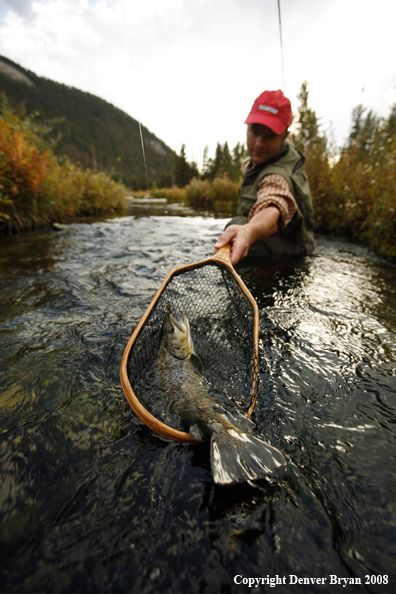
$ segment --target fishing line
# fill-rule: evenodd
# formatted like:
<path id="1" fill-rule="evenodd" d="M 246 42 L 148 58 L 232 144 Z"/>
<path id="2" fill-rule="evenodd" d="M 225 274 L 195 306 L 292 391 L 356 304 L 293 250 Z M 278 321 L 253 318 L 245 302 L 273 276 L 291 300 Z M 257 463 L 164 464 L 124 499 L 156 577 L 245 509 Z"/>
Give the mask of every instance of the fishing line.
<path id="1" fill-rule="evenodd" d="M 285 76 L 284 69 L 283 48 L 282 34 L 281 17 L 281 13 L 280 0 L 278 0 L 278 9 L 279 29 L 280 36 L 281 56 L 282 66 L 283 86 L 283 92 L 286 93 L 285 86 Z"/>
<path id="2" fill-rule="evenodd" d="M 147 186 L 147 190 L 149 193 L 149 183 L 147 165 L 145 152 L 142 132 L 142 128 L 140 120 L 139 108 L 137 99 L 137 95 L 135 95 L 136 99 L 136 106 L 140 136 L 141 143 L 144 163 Z M 132 82 L 135 80 L 134 75 L 131 47 L 130 45 L 128 29 L 126 14 L 125 4 L 124 0 L 122 0 L 124 19 L 125 26 L 128 46 L 130 63 L 132 74 Z"/>

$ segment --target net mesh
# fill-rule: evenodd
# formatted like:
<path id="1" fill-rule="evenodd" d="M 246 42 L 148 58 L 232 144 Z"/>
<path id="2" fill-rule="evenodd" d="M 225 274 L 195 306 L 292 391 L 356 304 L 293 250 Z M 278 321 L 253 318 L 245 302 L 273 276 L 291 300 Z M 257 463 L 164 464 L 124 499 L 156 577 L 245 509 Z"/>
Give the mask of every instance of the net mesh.
<path id="1" fill-rule="evenodd" d="M 172 275 L 154 306 L 131 347 L 127 364 L 128 379 L 136 396 L 153 415 L 164 421 L 164 415 L 159 413 L 158 402 L 158 387 L 152 384 L 152 371 L 160 349 L 161 330 L 166 313 L 166 304 L 170 307 L 173 315 L 177 318 L 183 313 L 188 317 L 196 353 L 202 362 L 205 381 L 218 400 L 223 399 L 222 404 L 236 405 L 246 412 L 257 392 L 258 375 L 257 370 L 257 355 L 254 337 L 254 307 L 231 272 L 220 263 L 207 262 L 187 271 L 176 272 Z M 184 429 L 179 426 L 178 419 L 167 417 L 167 424 L 176 429 Z"/>

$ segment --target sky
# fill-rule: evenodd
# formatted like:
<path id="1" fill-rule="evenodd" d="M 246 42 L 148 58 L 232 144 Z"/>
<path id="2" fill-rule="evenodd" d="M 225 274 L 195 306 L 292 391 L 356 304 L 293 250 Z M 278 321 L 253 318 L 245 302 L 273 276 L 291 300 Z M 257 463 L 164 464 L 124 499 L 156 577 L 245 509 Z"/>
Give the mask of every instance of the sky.
<path id="1" fill-rule="evenodd" d="M 213 158 L 217 143 L 228 142 L 230 148 L 246 140 L 245 120 L 256 97 L 264 90 L 282 89 L 292 102 L 293 112 L 297 114 L 297 95 L 304 80 L 308 81 L 309 103 L 320 119 L 323 131 L 339 146 L 343 145 L 350 131 L 352 108 L 361 103 L 380 116 L 387 117 L 396 98 L 396 44 L 394 30 L 396 19 L 396 1 L 389 0 L 280 0 L 281 29 L 279 25 L 278 0 L 0 0 L 0 54 L 41 76 L 97 95 L 133 116 L 178 154 L 185 143 L 187 159 L 201 165 L 205 146 Z"/>

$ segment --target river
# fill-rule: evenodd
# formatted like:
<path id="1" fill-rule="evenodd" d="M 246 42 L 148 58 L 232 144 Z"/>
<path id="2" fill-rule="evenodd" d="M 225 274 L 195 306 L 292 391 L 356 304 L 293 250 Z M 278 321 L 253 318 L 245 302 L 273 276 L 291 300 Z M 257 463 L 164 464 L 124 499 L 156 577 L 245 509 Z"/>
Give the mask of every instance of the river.
<path id="1" fill-rule="evenodd" d="M 160 439 L 136 418 L 124 398 L 119 379 L 121 357 L 132 332 L 168 271 L 211 255 L 225 220 L 159 204 L 155 209 L 142 206 L 124 217 L 67 226 L 67 230 L 39 232 L 0 241 L 1 325 L 0 467 L 1 471 L 0 573 L 3 592 L 170 594 L 251 592 L 285 593 L 390 592 L 396 591 L 396 477 L 395 473 L 396 397 L 396 266 L 353 243 L 317 236 L 314 254 L 302 259 L 280 259 L 266 263 L 244 262 L 236 268 L 258 303 L 260 318 L 260 389 L 254 417 L 258 432 L 281 448 L 290 462 L 269 479 L 225 488 L 214 485 L 206 446 L 188 446 Z"/>

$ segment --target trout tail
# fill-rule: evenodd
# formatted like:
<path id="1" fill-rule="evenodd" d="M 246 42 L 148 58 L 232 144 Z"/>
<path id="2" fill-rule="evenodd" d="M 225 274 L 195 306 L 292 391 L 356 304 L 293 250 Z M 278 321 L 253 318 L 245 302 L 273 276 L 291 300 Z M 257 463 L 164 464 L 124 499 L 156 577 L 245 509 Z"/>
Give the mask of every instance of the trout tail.
<path id="1" fill-rule="evenodd" d="M 281 452 L 261 439 L 252 435 L 245 433 L 241 433 L 234 430 L 229 430 L 223 433 L 213 433 L 211 440 L 211 462 L 212 472 L 215 483 L 224 485 L 262 478 L 270 473 L 280 466 L 286 464 L 287 460 Z"/>

